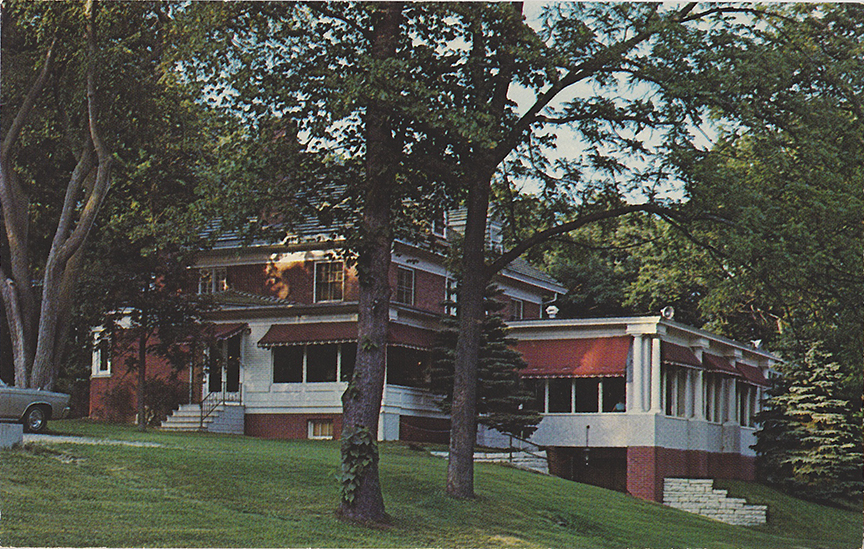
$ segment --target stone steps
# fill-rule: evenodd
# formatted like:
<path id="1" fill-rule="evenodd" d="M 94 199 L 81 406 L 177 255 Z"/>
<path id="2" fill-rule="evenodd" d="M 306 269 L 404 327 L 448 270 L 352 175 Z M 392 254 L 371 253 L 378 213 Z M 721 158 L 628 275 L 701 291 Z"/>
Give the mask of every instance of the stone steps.
<path id="1" fill-rule="evenodd" d="M 668 506 L 724 522 L 730 524 L 744 526 L 752 526 L 767 523 L 767 505 L 749 505 L 744 498 L 729 498 L 727 490 L 714 490 L 713 485 L 713 479 L 666 478 L 664 482 L 663 503 Z"/>
<path id="2" fill-rule="evenodd" d="M 161 429 L 168 431 L 202 431 L 233 434 L 244 434 L 244 423 L 245 409 L 242 405 L 232 404 L 219 404 L 209 416 L 205 418 L 202 425 L 200 417 L 201 412 L 198 404 L 184 404 L 161 423 Z"/>

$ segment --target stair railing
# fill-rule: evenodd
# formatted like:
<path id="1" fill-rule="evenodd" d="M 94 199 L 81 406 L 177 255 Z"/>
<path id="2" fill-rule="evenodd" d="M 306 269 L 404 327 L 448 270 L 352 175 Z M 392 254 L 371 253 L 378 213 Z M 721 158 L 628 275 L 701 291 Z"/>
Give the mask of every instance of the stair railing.
<path id="1" fill-rule="evenodd" d="M 537 444 L 526 439 L 510 434 L 509 449 L 509 462 L 512 463 L 513 459 L 514 450 L 527 454 L 538 459 L 545 460 L 546 456 L 534 452 L 544 452 L 546 451 L 545 447 Z M 518 447 L 514 446 L 514 440 L 521 442 L 523 445 Z M 533 447 L 537 450 L 532 451 L 527 449 L 525 445 L 529 447 Z"/>
<path id="2" fill-rule="evenodd" d="M 221 389 L 218 391 L 211 391 L 205 396 L 199 404 L 200 408 L 200 413 L 199 430 L 204 430 L 204 421 L 221 405 L 229 402 L 238 404 L 242 403 L 242 383 L 238 383 L 238 388 L 236 392 L 227 392 L 227 382 L 223 376 Z"/>

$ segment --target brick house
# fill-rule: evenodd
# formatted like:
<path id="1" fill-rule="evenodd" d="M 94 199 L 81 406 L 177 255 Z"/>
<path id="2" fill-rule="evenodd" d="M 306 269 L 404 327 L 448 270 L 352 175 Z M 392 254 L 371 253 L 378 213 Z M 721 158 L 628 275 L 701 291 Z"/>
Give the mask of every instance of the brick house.
<path id="1" fill-rule="evenodd" d="M 546 449 L 551 474 L 622 491 L 660 502 L 664 477 L 754 479 L 754 415 L 758 410 L 768 371 L 779 359 L 763 350 L 678 323 L 662 316 L 575 320 L 544 318 L 544 311 L 566 288 L 525 262 L 515 261 L 496 278 L 506 301 L 505 316 L 528 367 L 521 375 L 534 390 L 536 407 L 545 416 L 530 441 Z M 339 242 L 319 227 L 277 244 L 241 245 L 239 239 L 225 238 L 198 257 L 199 292 L 212 294 L 219 307 L 209 314 L 210 324 L 198 362 L 171 375 L 188 390 L 189 400 L 164 426 L 201 427 L 267 438 L 337 438 L 341 429 L 341 397 L 351 376 L 357 341 L 357 273 L 339 255 Z M 386 380 L 379 426 L 381 440 L 448 441 L 449 420 L 437 407 L 428 389 L 430 352 L 445 298 L 451 297 L 452 283 L 442 252 L 447 236 L 443 230 L 421 245 L 402 241 L 394 243 L 390 279 L 392 289 Z M 105 396 L 111 387 L 136 382 L 104 347 L 94 347 L 91 383 L 91 417 L 109 417 Z M 502 434 L 480 428 L 477 443 L 501 447 L 510 443 Z M 152 371 L 168 376 L 169 366 L 158 364 Z M 449 230 L 459 230 L 459 216 L 452 217 Z M 496 233 L 494 224 L 489 238 L 495 245 Z"/>

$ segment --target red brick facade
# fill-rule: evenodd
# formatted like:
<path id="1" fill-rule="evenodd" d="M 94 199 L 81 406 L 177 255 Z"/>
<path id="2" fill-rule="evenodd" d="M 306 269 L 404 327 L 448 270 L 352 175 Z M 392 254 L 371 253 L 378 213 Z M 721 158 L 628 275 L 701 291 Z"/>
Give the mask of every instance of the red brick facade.
<path id="1" fill-rule="evenodd" d="M 137 342 L 131 337 L 119 337 L 113 343 L 111 355 L 111 376 L 95 376 L 90 379 L 89 404 L 89 417 L 93 419 L 120 422 L 134 422 L 136 417 L 138 376 L 137 369 L 130 366 L 130 360 L 137 359 Z M 148 352 L 146 368 L 146 378 L 161 380 L 174 389 L 183 404 L 188 401 L 189 378 L 189 367 L 176 369 L 165 357 Z M 201 390 L 201 376 L 198 372 L 193 378 L 192 394 L 194 399 L 200 398 Z M 149 340 L 149 346 L 156 343 L 155 336 Z"/>
<path id="2" fill-rule="evenodd" d="M 731 479 L 755 481 L 755 458 L 732 453 L 713 453 L 695 450 L 677 450 L 658 447 L 629 447 L 627 451 L 627 491 L 633 496 L 653 501 L 662 501 L 663 487 L 663 479 L 669 477 Z"/>
<path id="3" fill-rule="evenodd" d="M 246 414 L 245 419 L 245 435 L 269 439 L 303 439 L 308 438 L 308 424 L 310 420 L 333 420 L 333 434 L 335 439 L 339 438 L 342 428 L 342 414 Z"/>
<path id="4" fill-rule="evenodd" d="M 245 435 L 269 439 L 304 439 L 309 437 L 309 420 L 331 420 L 333 424 L 333 431 L 334 439 L 339 439 L 342 428 L 342 414 L 246 414 L 245 419 Z M 404 441 L 446 443 L 449 441 L 449 421 L 444 419 L 418 417 L 410 416 L 399 416 L 400 432 L 399 439 Z"/>

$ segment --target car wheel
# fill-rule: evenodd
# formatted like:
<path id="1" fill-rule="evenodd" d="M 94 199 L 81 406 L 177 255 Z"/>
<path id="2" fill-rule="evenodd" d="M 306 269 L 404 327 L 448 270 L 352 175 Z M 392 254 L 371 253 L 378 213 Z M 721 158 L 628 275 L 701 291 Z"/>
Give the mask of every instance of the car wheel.
<path id="1" fill-rule="evenodd" d="M 47 425 L 47 416 L 45 410 L 38 406 L 33 406 L 26 411 L 23 421 L 24 425 L 24 430 L 30 433 L 39 433 L 43 431 Z"/>

